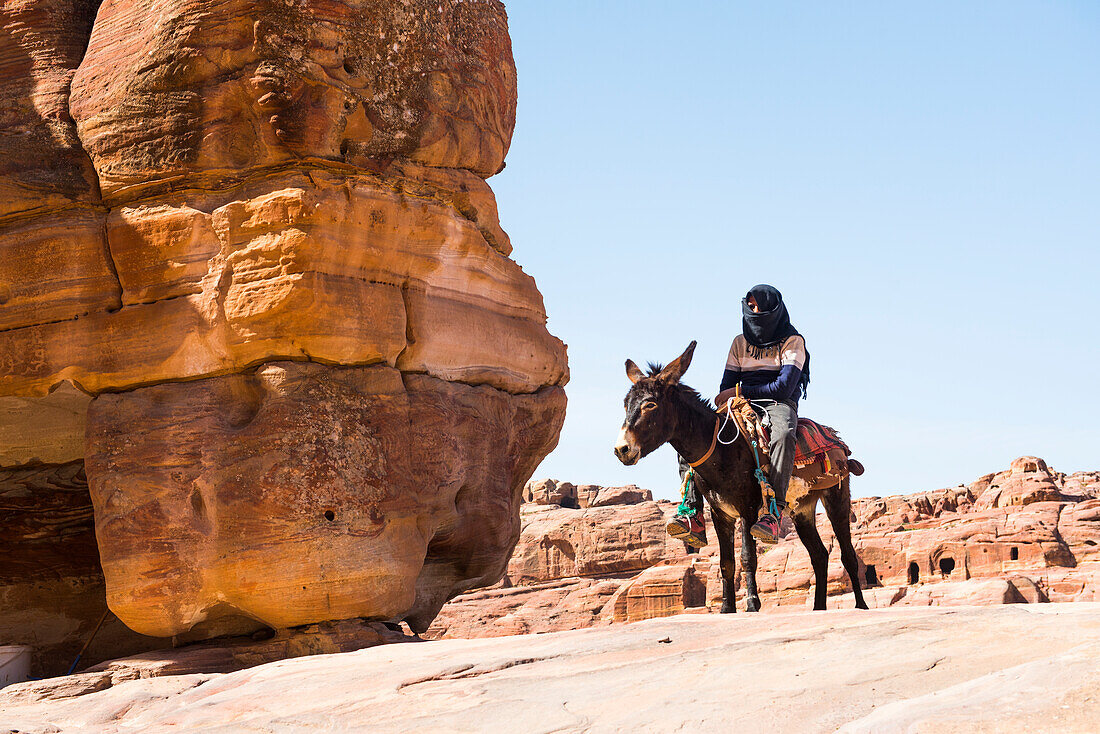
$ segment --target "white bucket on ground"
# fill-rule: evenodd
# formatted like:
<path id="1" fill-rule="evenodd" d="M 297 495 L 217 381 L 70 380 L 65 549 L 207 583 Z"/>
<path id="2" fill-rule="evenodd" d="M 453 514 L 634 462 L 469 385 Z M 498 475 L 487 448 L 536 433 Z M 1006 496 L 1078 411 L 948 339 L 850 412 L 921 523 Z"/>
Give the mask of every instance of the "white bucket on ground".
<path id="1" fill-rule="evenodd" d="M 0 688 L 15 683 L 29 679 L 31 659 L 31 647 L 23 645 L 0 646 Z"/>

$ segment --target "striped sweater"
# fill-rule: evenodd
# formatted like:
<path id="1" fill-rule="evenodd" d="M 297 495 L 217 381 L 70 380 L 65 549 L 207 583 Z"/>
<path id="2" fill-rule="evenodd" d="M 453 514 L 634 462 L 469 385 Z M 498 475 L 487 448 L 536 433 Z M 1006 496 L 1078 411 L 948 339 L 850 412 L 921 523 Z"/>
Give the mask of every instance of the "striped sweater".
<path id="1" fill-rule="evenodd" d="M 801 335 L 794 335 L 787 338 L 783 343 L 766 348 L 759 348 L 749 345 L 743 335 L 738 335 L 734 340 L 730 350 L 722 380 L 720 390 L 731 388 L 740 383 L 743 395 L 750 399 L 768 399 L 787 402 L 797 406 L 800 395 L 799 382 L 806 359 L 805 341 Z"/>

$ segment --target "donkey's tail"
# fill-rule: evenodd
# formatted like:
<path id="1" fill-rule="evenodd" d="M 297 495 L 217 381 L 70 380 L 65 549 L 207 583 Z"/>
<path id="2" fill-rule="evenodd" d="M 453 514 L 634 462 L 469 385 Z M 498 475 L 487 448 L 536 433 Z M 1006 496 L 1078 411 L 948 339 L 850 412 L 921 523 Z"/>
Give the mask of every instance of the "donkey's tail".
<path id="1" fill-rule="evenodd" d="M 865 470 L 864 466 L 857 460 L 849 457 L 847 461 L 850 475 L 859 476 L 864 474 Z"/>

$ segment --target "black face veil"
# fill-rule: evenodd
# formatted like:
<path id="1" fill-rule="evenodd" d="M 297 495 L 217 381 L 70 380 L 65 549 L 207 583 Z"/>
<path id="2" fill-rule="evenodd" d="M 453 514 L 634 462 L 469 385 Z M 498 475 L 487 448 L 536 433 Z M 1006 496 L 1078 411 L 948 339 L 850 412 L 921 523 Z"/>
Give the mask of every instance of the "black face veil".
<path id="1" fill-rule="evenodd" d="M 770 347 L 782 342 L 791 336 L 799 333 L 792 325 L 780 291 L 770 285 L 762 284 L 751 288 L 742 301 L 743 313 L 743 334 L 750 345 L 760 348 Z M 753 311 L 748 301 L 749 295 L 754 298 L 759 309 L 758 313 Z"/>
<path id="2" fill-rule="evenodd" d="M 792 325 L 780 291 L 771 285 L 759 284 L 750 289 L 742 301 L 743 315 L 743 335 L 751 348 L 764 349 L 780 344 L 790 337 L 800 333 Z M 801 391 L 804 396 L 809 380 L 809 354 L 802 371 L 800 382 Z M 760 312 L 754 312 L 748 302 L 749 295 L 753 297 Z"/>

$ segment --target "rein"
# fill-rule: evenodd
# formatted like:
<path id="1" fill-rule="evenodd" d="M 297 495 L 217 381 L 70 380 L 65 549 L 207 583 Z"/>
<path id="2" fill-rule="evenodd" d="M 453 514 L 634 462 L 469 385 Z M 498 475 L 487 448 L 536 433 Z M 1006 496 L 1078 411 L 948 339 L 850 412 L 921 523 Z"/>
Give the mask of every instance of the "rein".
<path id="1" fill-rule="evenodd" d="M 688 466 L 693 469 L 703 464 L 712 456 L 717 444 L 720 431 L 720 423 L 716 420 L 715 425 L 715 429 L 710 446 L 706 453 L 701 458 L 694 462 L 688 462 Z"/>

